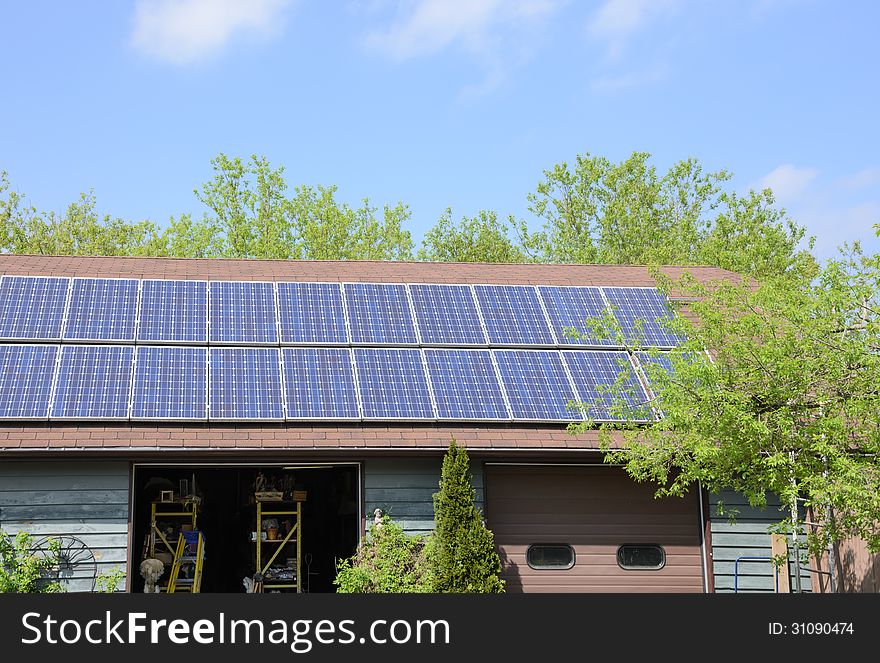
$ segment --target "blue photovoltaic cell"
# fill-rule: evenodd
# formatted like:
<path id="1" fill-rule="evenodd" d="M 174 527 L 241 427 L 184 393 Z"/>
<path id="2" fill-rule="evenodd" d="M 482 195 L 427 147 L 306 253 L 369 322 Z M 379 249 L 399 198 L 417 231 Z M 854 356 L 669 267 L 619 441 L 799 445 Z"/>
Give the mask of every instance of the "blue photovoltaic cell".
<path id="1" fill-rule="evenodd" d="M 141 346 L 137 350 L 132 401 L 132 418 L 145 419 L 207 420 L 207 348 L 185 347 Z"/>
<path id="2" fill-rule="evenodd" d="M 64 332 L 64 340 L 134 341 L 137 299 L 138 295 L 138 281 L 131 279 L 74 279 L 71 294 L 67 320 Z"/>
<path id="3" fill-rule="evenodd" d="M 642 352 L 637 352 L 636 356 L 643 369 L 646 376 L 650 376 L 652 369 L 651 365 L 657 366 L 668 374 L 673 374 L 673 369 L 672 364 L 668 355 L 659 353 L 650 354 Z"/>
<path id="4" fill-rule="evenodd" d="M 603 291 L 611 304 L 615 316 L 619 322 L 628 341 L 640 343 L 647 347 L 673 347 L 679 345 L 683 339 L 667 330 L 659 321 L 672 318 L 672 310 L 667 300 L 656 288 L 625 288 L 603 287 Z"/>
<path id="5" fill-rule="evenodd" d="M 647 419 L 644 412 L 637 412 L 637 408 L 644 408 L 648 398 L 632 367 L 627 353 L 622 351 L 564 351 L 563 360 L 567 365 L 582 403 L 590 405 L 588 412 L 592 420 L 607 421 L 627 419 L 627 415 L 643 420 Z M 618 378 L 626 370 L 628 374 L 626 380 L 621 383 L 619 392 L 615 387 Z M 613 407 L 619 408 L 625 404 L 632 409 L 627 412 L 612 412 Z"/>
<path id="6" fill-rule="evenodd" d="M 429 375 L 440 419 L 463 419 L 467 420 L 488 419 L 510 419 L 496 371 L 493 364 L 489 350 L 450 350 L 428 349 L 425 353 Z"/>
<path id="7" fill-rule="evenodd" d="M 344 285 L 344 292 L 351 333 L 351 341 L 355 344 L 417 344 L 417 338 L 405 286 L 401 284 L 373 284 L 352 283 Z"/>
<path id="8" fill-rule="evenodd" d="M 210 283 L 210 341 L 221 343 L 237 343 L 278 344 L 274 284 L 263 282 L 219 282 L 215 281 Z"/>
<path id="9" fill-rule="evenodd" d="M 434 419 L 434 413 L 426 377 L 421 359 L 421 351 L 416 349 L 392 349 L 354 348 L 356 367 L 364 418 L 395 419 L 405 420 L 412 419 Z"/>
<path id="10" fill-rule="evenodd" d="M 440 285 L 410 284 L 410 289 L 422 344 L 448 344 L 487 345 L 487 339 L 481 324 L 471 289 L 466 285 Z"/>
<path id="11" fill-rule="evenodd" d="M 60 340 L 63 315 L 70 279 L 15 276 L 4 276 L 0 282 L 0 339 L 33 340 Z"/>
<path id="12" fill-rule="evenodd" d="M 207 283 L 202 281 L 145 280 L 142 282 L 138 337 L 138 341 L 184 343 L 207 343 Z"/>
<path id="13" fill-rule="evenodd" d="M 566 374 L 559 351 L 498 350 L 494 352 L 512 411 L 515 420 L 549 420 L 553 421 L 583 419 L 579 412 L 567 408 L 568 403 L 577 399 Z"/>
<path id="14" fill-rule="evenodd" d="M 343 306 L 341 285 L 337 283 L 277 283 L 282 343 L 319 343 L 342 344 L 348 343 L 348 337 Z"/>
<path id="15" fill-rule="evenodd" d="M 535 288 L 527 286 L 478 285 L 474 287 L 488 334 L 490 344 L 523 345 L 554 345 L 555 341 L 540 305 Z"/>
<path id="16" fill-rule="evenodd" d="M 282 381 L 278 348 L 212 348 L 210 358 L 210 418 L 232 420 L 283 420 Z"/>
<path id="17" fill-rule="evenodd" d="M 360 417 L 350 351 L 346 348 L 283 348 L 283 361 L 288 419 L 356 419 Z"/>
<path id="18" fill-rule="evenodd" d="M 51 414 L 52 418 L 111 419 L 128 419 L 128 413 L 134 346 L 63 346 Z"/>
<path id="19" fill-rule="evenodd" d="M 51 345 L 2 345 L 0 349 L 0 418 L 6 419 L 41 418 L 48 418 L 52 379 L 59 347 Z"/>
<path id="20" fill-rule="evenodd" d="M 613 340 L 595 338 L 595 334 L 590 334 L 584 320 L 590 318 L 600 318 L 607 307 L 599 289 L 595 287 L 577 287 L 539 286 L 538 289 L 545 305 L 555 333 L 560 345 L 613 345 Z M 574 338 L 565 334 L 565 328 L 572 328 L 587 336 L 583 339 Z"/>

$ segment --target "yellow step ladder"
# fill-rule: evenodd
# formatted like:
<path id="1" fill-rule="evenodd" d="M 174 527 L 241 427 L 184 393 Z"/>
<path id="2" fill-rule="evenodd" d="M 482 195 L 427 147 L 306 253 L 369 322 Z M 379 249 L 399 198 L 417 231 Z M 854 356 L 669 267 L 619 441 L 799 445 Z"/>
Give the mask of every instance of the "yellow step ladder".
<path id="1" fill-rule="evenodd" d="M 167 588 L 167 593 L 187 592 L 194 593 L 200 593 L 200 589 L 205 552 L 205 538 L 201 531 L 197 530 L 180 532 Z M 181 568 L 192 569 L 191 576 L 180 578 Z"/>

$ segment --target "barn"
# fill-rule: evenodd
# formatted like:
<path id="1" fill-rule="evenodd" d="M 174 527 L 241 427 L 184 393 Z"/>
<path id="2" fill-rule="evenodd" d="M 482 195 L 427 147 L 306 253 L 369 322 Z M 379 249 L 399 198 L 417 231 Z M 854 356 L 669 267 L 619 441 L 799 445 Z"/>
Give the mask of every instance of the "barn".
<path id="1" fill-rule="evenodd" d="M 672 347 L 677 340 L 656 322 L 668 305 L 646 267 L 615 266 L 224 260 L 3 255 L 0 266 L 0 530 L 61 539 L 72 564 L 60 573 L 70 592 L 93 590 L 95 574 L 122 568 L 128 591 L 145 591 L 140 562 L 153 557 L 163 562 L 160 591 L 238 592 L 257 581 L 264 592 L 332 592 L 336 561 L 352 554 L 378 508 L 412 532 L 430 532 L 442 454 L 453 438 L 468 448 L 477 498 L 501 553 L 508 592 L 668 592 L 775 591 L 774 576 L 761 560 L 772 551 L 764 514 L 750 514 L 739 529 L 712 515 L 712 497 L 695 488 L 685 499 L 654 499 L 653 490 L 600 461 L 597 431 L 571 436 L 565 426 L 582 415 L 566 407 L 570 400 L 595 402 L 591 414 L 598 422 L 613 417 L 596 389 L 628 365 L 633 369 L 633 393 L 648 398 L 650 387 L 639 367 L 643 359 L 603 339 L 575 340 L 564 331 L 607 309 L 654 348 Z M 702 281 L 732 276 L 716 267 L 687 268 Z M 669 267 L 662 270 L 674 278 L 686 268 Z"/>

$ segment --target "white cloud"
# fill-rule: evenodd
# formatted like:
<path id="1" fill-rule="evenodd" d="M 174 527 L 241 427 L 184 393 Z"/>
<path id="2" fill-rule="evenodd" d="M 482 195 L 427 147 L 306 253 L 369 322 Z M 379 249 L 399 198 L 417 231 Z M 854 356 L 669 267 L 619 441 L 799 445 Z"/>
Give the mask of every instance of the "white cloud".
<path id="1" fill-rule="evenodd" d="M 460 43 L 473 52 L 482 52 L 492 40 L 491 33 L 499 24 L 528 22 L 537 20 L 555 11 L 560 2 L 552 0 L 419 0 L 412 10 L 386 29 L 373 31 L 366 36 L 367 44 L 399 60 L 439 52 L 454 43 Z"/>
<path id="2" fill-rule="evenodd" d="M 772 189 L 776 199 L 783 204 L 791 204 L 799 199 L 813 180 L 817 177 L 818 171 L 811 168 L 798 168 L 790 164 L 782 164 L 759 180 L 757 188 L 763 189 L 768 188 Z"/>
<path id="3" fill-rule="evenodd" d="M 607 43 L 609 57 L 615 59 L 621 55 L 629 38 L 646 25 L 659 17 L 671 15 L 678 11 L 681 3 L 677 0 L 606 0 L 593 15 L 588 25 L 589 33 L 594 37 Z"/>
<path id="4" fill-rule="evenodd" d="M 808 206 L 802 210 L 796 210 L 791 213 L 793 219 L 807 228 L 807 234 L 816 236 L 816 253 L 821 259 L 838 257 L 838 248 L 844 244 L 859 241 L 866 253 L 873 253 L 880 250 L 880 242 L 873 229 L 874 224 L 880 223 L 880 202 L 867 202 L 853 206 L 834 206 L 816 207 Z"/>
<path id="5" fill-rule="evenodd" d="M 629 72 L 617 75 L 609 75 L 601 76 L 591 81 L 590 87 L 593 92 L 601 94 L 612 94 L 626 91 L 630 89 L 641 87 L 658 83 L 666 78 L 668 74 L 668 66 L 664 63 L 658 63 L 643 72 Z"/>
<path id="6" fill-rule="evenodd" d="M 880 185 L 880 167 L 868 167 L 858 172 L 840 179 L 840 184 L 845 188 L 852 190 L 857 190 Z"/>
<path id="7" fill-rule="evenodd" d="M 220 52 L 234 36 L 240 33 L 250 33 L 265 37 L 272 36 L 276 31 L 284 9 L 289 5 L 289 0 L 137 0 L 131 43 L 134 48 L 151 57 L 177 65 L 184 65 L 208 58 Z"/>

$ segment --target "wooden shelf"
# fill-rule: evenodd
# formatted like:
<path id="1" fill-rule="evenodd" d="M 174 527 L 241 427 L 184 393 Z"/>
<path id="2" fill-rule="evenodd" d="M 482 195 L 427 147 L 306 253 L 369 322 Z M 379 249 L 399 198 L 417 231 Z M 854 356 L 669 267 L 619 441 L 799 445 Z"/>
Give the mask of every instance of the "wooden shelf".
<path id="1" fill-rule="evenodd" d="M 264 577 L 263 588 L 286 589 L 294 590 L 298 593 L 303 590 L 300 576 L 301 560 L 301 531 L 302 503 L 293 501 L 267 501 L 257 500 L 255 504 L 256 510 L 256 525 L 257 539 L 253 542 L 255 546 L 255 572 L 261 573 Z M 283 536 L 275 539 L 261 539 L 264 521 L 270 518 L 277 519 L 280 518 L 292 521 L 291 529 Z M 294 580 L 274 581 L 265 577 L 272 566 L 282 567 L 293 574 Z M 290 544 L 295 545 L 295 555 L 291 555 L 289 551 L 282 552 Z M 293 558 L 295 566 L 287 564 L 287 558 Z M 284 507 L 295 504 L 293 509 Z M 264 554 L 263 546 L 268 546 Z"/>

